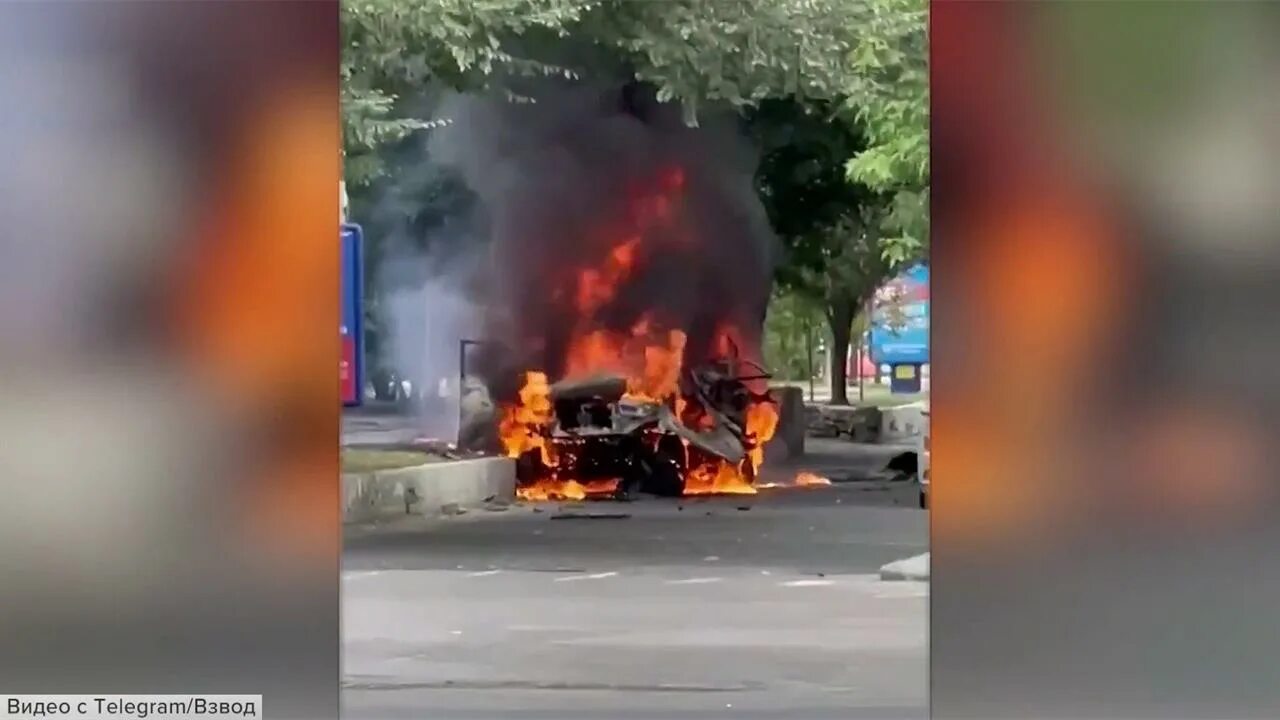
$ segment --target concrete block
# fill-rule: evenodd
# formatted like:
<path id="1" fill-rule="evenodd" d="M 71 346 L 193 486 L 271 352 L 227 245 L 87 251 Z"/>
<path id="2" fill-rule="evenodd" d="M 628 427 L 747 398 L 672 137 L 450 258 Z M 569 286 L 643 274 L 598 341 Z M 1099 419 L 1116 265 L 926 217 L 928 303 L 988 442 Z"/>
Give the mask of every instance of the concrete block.
<path id="1" fill-rule="evenodd" d="M 807 424 L 806 407 L 803 398 L 803 390 L 795 387 L 774 388 L 770 392 L 779 409 L 779 421 L 773 437 L 765 446 L 765 457 L 769 459 L 779 459 L 784 460 L 804 455 Z"/>
<path id="2" fill-rule="evenodd" d="M 844 431 L 854 443 L 874 443 L 879 436 L 882 420 L 882 413 L 877 407 L 863 407 L 855 410 L 848 419 Z"/>
<path id="3" fill-rule="evenodd" d="M 364 522 L 413 514 L 431 516 L 441 515 L 446 507 L 480 507 L 493 500 L 514 501 L 515 492 L 515 462 L 507 458 L 483 458 L 431 463 L 418 466 L 368 473 L 343 474 L 344 522 Z"/>
<path id="4" fill-rule="evenodd" d="M 881 580 L 890 581 L 928 581 L 930 577 L 930 553 L 924 554 L 896 561 L 882 566 L 880 573 Z"/>
<path id="5" fill-rule="evenodd" d="M 925 420 L 923 404 L 914 404 L 896 407 L 882 408 L 880 425 L 877 441 L 882 444 L 905 444 L 914 442 L 923 434 Z"/>

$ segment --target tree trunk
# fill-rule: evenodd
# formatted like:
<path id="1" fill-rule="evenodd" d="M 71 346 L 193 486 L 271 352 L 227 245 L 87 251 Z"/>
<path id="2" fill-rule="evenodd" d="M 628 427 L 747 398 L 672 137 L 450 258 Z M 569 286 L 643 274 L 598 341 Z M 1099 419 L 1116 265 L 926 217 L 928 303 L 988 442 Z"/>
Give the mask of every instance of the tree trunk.
<path id="1" fill-rule="evenodd" d="M 836 301 L 829 306 L 827 315 L 832 335 L 832 345 L 829 357 L 831 373 L 831 405 L 849 405 L 847 390 L 848 351 L 850 347 L 852 324 L 855 313 L 856 303 L 842 302 Z"/>

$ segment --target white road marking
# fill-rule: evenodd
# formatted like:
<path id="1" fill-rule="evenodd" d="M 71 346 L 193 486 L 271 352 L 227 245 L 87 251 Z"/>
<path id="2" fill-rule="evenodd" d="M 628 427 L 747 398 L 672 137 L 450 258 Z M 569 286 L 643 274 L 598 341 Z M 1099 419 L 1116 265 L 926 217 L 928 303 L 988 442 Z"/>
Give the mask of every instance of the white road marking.
<path id="1" fill-rule="evenodd" d="M 788 587 L 802 587 L 825 586 L 834 585 L 835 581 L 822 579 L 824 580 L 796 580 L 780 583 L 781 586 Z"/>
<path id="2" fill-rule="evenodd" d="M 681 585 L 704 584 L 714 583 L 722 581 L 722 578 L 718 577 L 696 577 L 677 580 L 668 580 L 664 582 L 664 584 L 671 585 Z"/>
<path id="3" fill-rule="evenodd" d="M 605 573 L 600 573 L 584 575 L 575 575 L 560 577 L 554 579 L 555 582 L 561 582 L 602 579 L 617 576 L 618 572 L 603 572 Z"/>
<path id="4" fill-rule="evenodd" d="M 498 569 L 490 569 L 492 570 L 481 571 L 469 573 L 467 577 L 479 577 L 495 575 L 501 573 L 502 571 Z"/>
<path id="5" fill-rule="evenodd" d="M 341 578 L 345 581 L 375 576 L 381 574 L 381 571 L 367 571 L 363 572 L 344 572 Z"/>

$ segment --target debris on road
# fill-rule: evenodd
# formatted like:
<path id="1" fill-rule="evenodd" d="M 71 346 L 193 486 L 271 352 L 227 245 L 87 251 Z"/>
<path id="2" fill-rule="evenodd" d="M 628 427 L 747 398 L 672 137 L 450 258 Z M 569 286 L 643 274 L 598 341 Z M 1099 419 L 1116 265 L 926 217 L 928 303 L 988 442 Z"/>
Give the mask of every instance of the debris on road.
<path id="1" fill-rule="evenodd" d="M 458 503 L 448 503 L 441 506 L 440 511 L 442 515 L 451 516 L 464 515 L 467 511 Z"/>

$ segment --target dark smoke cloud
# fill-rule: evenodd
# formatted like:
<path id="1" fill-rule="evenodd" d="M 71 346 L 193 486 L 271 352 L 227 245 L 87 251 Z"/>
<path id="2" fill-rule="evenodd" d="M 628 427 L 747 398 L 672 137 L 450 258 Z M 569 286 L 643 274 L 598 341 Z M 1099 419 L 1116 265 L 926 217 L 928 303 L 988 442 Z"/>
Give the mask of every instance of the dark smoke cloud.
<path id="1" fill-rule="evenodd" d="M 532 95 L 533 103 L 464 96 L 447 101 L 439 114 L 454 122 L 434 134 L 429 152 L 435 161 L 455 166 L 478 197 L 489 233 L 490 275 L 486 278 L 488 313 L 484 335 L 504 349 L 490 348 L 483 361 L 496 394 L 504 394 L 496 371 L 539 367 L 558 378 L 576 311 L 571 298 L 580 270 L 602 266 L 615 247 L 637 232 L 641 235 L 632 269 L 615 293 L 593 316 L 594 327 L 624 331 L 647 313 L 664 327 L 682 329 L 688 334 L 687 360 L 711 355 L 717 328 L 728 323 L 740 332 L 744 353 L 757 354 L 778 246 L 753 185 L 756 155 L 733 122 L 705 122 L 695 129 L 682 123 L 678 105 L 657 103 L 650 92 L 635 84 L 607 89 L 557 86 Z M 673 199 L 663 221 L 643 222 L 628 220 L 638 204 L 665 193 Z"/>

